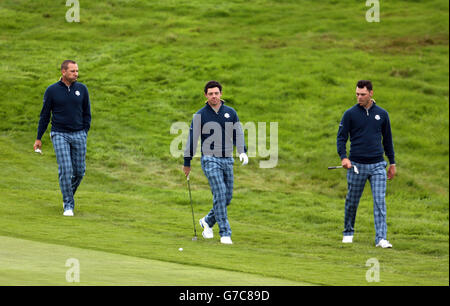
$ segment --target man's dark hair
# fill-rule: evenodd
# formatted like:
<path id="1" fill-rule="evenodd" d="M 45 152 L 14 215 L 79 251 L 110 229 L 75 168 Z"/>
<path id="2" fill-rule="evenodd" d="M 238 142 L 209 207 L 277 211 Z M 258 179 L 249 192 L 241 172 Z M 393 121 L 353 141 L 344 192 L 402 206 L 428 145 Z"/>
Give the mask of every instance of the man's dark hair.
<path id="1" fill-rule="evenodd" d="M 61 65 L 61 70 L 66 70 L 68 69 L 68 65 L 71 64 L 76 64 L 76 62 L 72 60 L 64 60 L 62 64 Z"/>
<path id="2" fill-rule="evenodd" d="M 204 93 L 206 94 L 209 88 L 213 88 L 218 87 L 220 92 L 222 92 L 222 87 L 220 83 L 216 81 L 210 81 L 208 82 L 207 82 L 204 88 Z"/>
<path id="3" fill-rule="evenodd" d="M 359 80 L 357 83 L 357 87 L 361 89 L 363 89 L 365 86 L 369 92 L 370 91 L 373 89 L 372 84 L 370 80 Z"/>

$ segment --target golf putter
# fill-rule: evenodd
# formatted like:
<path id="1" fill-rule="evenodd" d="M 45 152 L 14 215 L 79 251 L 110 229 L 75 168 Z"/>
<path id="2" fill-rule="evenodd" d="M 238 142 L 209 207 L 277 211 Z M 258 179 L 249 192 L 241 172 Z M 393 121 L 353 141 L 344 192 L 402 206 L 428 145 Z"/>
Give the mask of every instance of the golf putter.
<path id="1" fill-rule="evenodd" d="M 327 168 L 329 169 L 327 170 L 338 169 L 343 168 L 343 166 L 332 166 Z M 352 167 L 355 173 L 358 174 L 359 174 L 359 172 L 358 168 L 354 165 L 352 165 Z"/>
<path id="2" fill-rule="evenodd" d="M 192 241 L 197 241 L 197 236 L 195 222 L 194 212 L 193 208 L 193 204 L 192 200 L 190 184 L 189 175 L 187 177 L 187 181 L 189 193 L 190 201 L 192 216 L 194 231 L 194 238 L 193 236 Z"/>

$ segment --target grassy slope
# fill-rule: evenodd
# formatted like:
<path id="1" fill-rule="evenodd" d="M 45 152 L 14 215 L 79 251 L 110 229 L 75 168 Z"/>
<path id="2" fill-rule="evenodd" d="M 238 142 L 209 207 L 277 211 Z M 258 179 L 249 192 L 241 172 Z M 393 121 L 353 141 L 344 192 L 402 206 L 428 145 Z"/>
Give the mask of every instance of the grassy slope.
<path id="1" fill-rule="evenodd" d="M 81 24 L 69 24 L 63 20 L 67 7 L 47 1 L 3 1 L 0 5 L 0 89 L 2 93 L 0 113 L 0 166 L 3 171 L 0 181 L 0 234 L 140 257 L 254 273 L 319 284 L 365 284 L 366 260 L 375 256 L 381 263 L 381 284 L 448 284 L 448 3 L 434 0 L 433 4 L 410 1 L 382 4 L 380 23 L 367 23 L 364 18 L 366 7 L 353 1 L 231 1 L 217 6 L 203 1 L 99 1 L 81 5 Z M 246 167 L 235 166 L 235 196 L 229 211 L 235 245 L 230 248 L 220 247 L 216 241 L 198 241 L 196 249 L 183 258 L 167 250 L 191 243 L 192 227 L 185 181 L 180 171 L 181 159 L 170 156 L 169 145 L 175 136 L 168 133 L 173 122 L 190 120 L 191 116 L 203 103 L 201 88 L 209 79 L 219 79 L 224 85 L 224 97 L 238 112 L 243 122 L 279 122 L 279 163 L 275 169 L 259 169 L 257 157 Z M 326 166 L 339 163 L 334 145 L 337 126 L 343 111 L 354 103 L 354 82 L 364 77 L 374 80 L 376 102 L 390 112 L 399 172 L 397 178 L 387 185 L 389 238 L 396 248 L 387 251 L 375 249 L 370 189 L 366 189 L 359 211 L 354 246 L 340 245 L 346 184 L 344 172 L 326 172 Z M 88 172 L 77 196 L 77 217 L 71 220 L 62 219 L 55 158 L 47 133 L 44 137 L 44 156 L 35 156 L 30 149 L 34 140 L 43 91 L 58 78 L 57 66 L 67 57 L 79 61 L 81 80 L 89 86 L 92 103 L 93 123 L 88 142 Z M 196 159 L 192 176 L 193 195 L 197 217 L 210 209 L 210 191 Z"/>

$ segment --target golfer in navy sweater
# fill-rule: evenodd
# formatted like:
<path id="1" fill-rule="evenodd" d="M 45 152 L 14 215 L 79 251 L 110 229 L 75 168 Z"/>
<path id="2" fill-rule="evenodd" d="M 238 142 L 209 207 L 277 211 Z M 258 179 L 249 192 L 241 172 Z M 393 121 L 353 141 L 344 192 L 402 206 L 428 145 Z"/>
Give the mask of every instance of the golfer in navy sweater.
<path id="1" fill-rule="evenodd" d="M 210 81 L 205 85 L 204 93 L 207 100 L 206 105 L 195 114 L 192 122 L 184 156 L 184 165 L 183 169 L 186 176 L 189 176 L 191 169 L 191 159 L 195 155 L 198 139 L 201 134 L 201 164 L 203 171 L 209 182 L 213 196 L 213 207 L 209 213 L 199 221 L 203 229 L 203 237 L 207 239 L 213 238 L 213 232 L 212 227 L 217 223 L 219 227 L 219 233 L 221 237 L 220 242 L 224 244 L 232 244 L 231 235 L 231 228 L 228 220 L 227 211 L 227 207 L 230 203 L 232 198 L 234 178 L 233 177 L 233 148 L 236 146 L 240 159 L 244 165 L 248 163 L 248 158 L 246 154 L 246 149 L 244 141 L 244 134 L 237 113 L 233 108 L 226 106 L 221 98 L 222 94 L 222 86 L 217 81 Z"/>
<path id="2" fill-rule="evenodd" d="M 359 203 L 366 181 L 370 181 L 374 205 L 373 210 L 376 235 L 375 240 L 375 246 L 385 248 L 391 248 L 392 246 L 387 239 L 386 208 L 385 200 L 386 186 L 386 179 L 393 179 L 396 172 L 393 143 L 390 122 L 388 113 L 373 101 L 373 90 L 371 81 L 362 80 L 357 83 L 356 90 L 357 104 L 345 112 L 340 123 L 337 138 L 337 150 L 342 162 L 342 166 L 347 169 L 348 192 L 345 203 L 345 214 L 343 238 L 343 243 L 352 243 L 353 239 L 356 214 Z M 347 157 L 346 145 L 349 135 L 351 144 L 349 157 Z M 388 163 L 384 160 L 384 152 L 389 160 L 390 165 L 387 174 L 385 169 Z M 359 170 L 356 172 L 354 166 Z"/>
<path id="3" fill-rule="evenodd" d="M 64 216 L 74 216 L 74 195 L 85 173 L 85 163 L 87 134 L 90 128 L 91 118 L 89 94 L 85 85 L 77 82 L 78 74 L 78 67 L 75 61 L 67 60 L 61 64 L 61 72 L 62 76 L 60 80 L 46 89 L 38 127 L 37 138 L 34 145 L 35 150 L 42 148 L 42 144 L 41 139 L 47 128 L 50 118 L 52 123 L 51 131 L 50 135 L 54 148 L 58 165 L 59 183 L 63 198 Z"/>

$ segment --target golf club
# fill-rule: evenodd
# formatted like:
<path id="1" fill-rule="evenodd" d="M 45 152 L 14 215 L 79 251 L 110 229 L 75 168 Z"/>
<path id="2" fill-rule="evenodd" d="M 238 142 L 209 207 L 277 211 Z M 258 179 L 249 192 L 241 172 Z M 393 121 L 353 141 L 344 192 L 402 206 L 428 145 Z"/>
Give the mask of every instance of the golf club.
<path id="1" fill-rule="evenodd" d="M 343 166 L 332 166 L 327 168 L 329 169 L 327 170 L 338 169 L 343 168 Z M 354 165 L 352 165 L 352 167 L 355 173 L 358 174 L 359 174 L 359 172 L 358 168 Z"/>
<path id="2" fill-rule="evenodd" d="M 194 215 L 193 204 L 192 200 L 190 184 L 189 175 L 187 177 L 187 181 L 189 193 L 190 201 L 192 216 L 194 231 L 194 238 L 193 236 L 192 241 L 197 241 L 197 236 L 196 232 L 195 219 Z"/>

